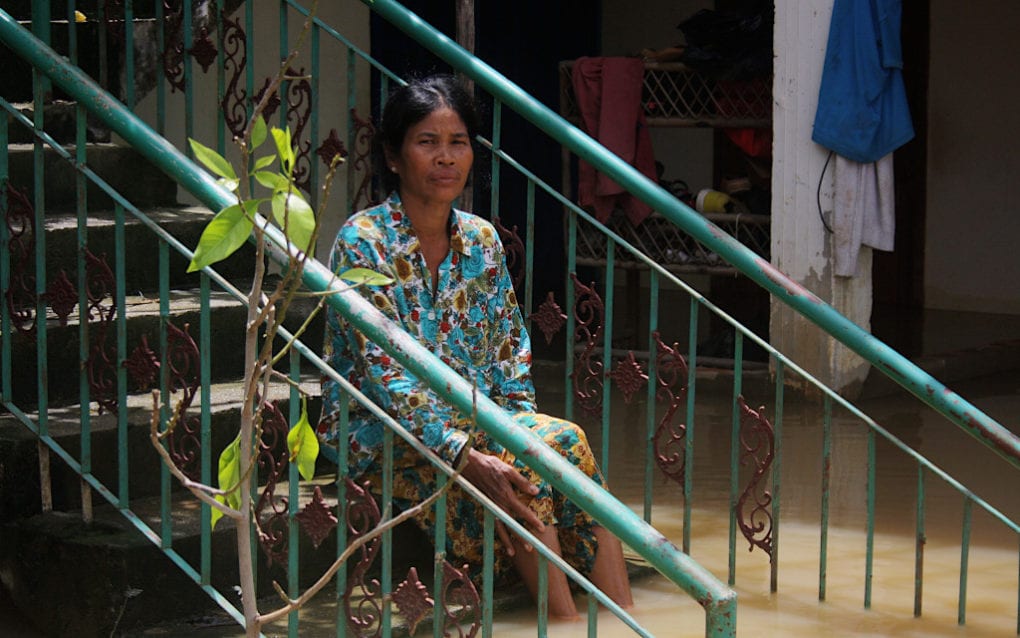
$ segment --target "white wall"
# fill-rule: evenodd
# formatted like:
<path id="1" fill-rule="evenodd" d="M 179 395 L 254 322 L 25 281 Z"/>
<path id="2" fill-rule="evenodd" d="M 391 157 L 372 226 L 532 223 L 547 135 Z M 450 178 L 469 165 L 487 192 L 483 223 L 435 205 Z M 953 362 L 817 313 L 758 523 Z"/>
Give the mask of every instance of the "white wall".
<path id="1" fill-rule="evenodd" d="M 1016 81 L 1020 50 L 1016 34 L 1020 26 L 1020 3 L 1010 0 L 988 0 L 977 3 L 931 0 L 931 21 L 926 241 L 924 294 L 926 307 L 941 309 L 1020 314 L 1020 153 L 1016 151 L 1020 138 L 1020 119 L 1015 108 L 1020 98 L 1020 82 Z"/>
<path id="2" fill-rule="evenodd" d="M 602 0 L 602 56 L 625 56 L 637 54 L 644 48 L 660 49 L 682 42 L 682 35 L 676 26 L 701 8 L 713 8 L 713 0 L 643 0 L 639 2 L 621 2 L 617 0 Z M 693 191 L 714 186 L 712 182 L 713 150 L 713 135 L 710 129 L 653 128 L 651 133 L 656 159 L 665 165 L 664 177 L 668 179 L 683 179 Z"/>

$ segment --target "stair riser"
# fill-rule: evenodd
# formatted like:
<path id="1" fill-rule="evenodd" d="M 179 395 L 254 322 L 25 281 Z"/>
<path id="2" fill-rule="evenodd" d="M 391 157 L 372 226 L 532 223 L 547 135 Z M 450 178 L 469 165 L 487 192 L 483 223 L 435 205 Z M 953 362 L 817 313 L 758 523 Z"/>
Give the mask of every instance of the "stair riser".
<path id="1" fill-rule="evenodd" d="M 124 238 L 125 289 L 129 294 L 141 291 L 151 292 L 158 289 L 160 279 L 159 266 L 160 240 L 156 234 L 131 215 L 125 217 Z M 48 224 L 46 231 L 46 259 L 47 281 L 52 282 L 63 273 L 73 285 L 77 280 L 78 231 L 73 219 L 63 218 L 56 224 Z M 197 209 L 184 209 L 180 213 L 163 215 L 155 221 L 185 246 L 193 249 L 197 246 L 202 232 L 213 214 Z M 112 276 L 116 268 L 116 251 L 115 228 L 110 214 L 91 215 L 87 235 L 87 251 L 104 263 Z M 200 281 L 200 274 L 186 272 L 190 260 L 172 248 L 168 248 L 168 278 L 170 289 L 197 288 Z M 214 265 L 215 270 L 228 279 L 249 278 L 254 268 L 254 247 L 244 246 L 232 256 Z M 20 240 L 21 244 L 29 253 L 28 263 L 12 263 L 12 272 L 22 272 L 34 278 L 35 268 L 34 238 L 31 232 L 26 232 Z"/>
<path id="2" fill-rule="evenodd" d="M 38 447 L 31 433 L 19 423 L 7 420 L 0 424 L 0 521 L 10 521 L 35 515 L 41 512 L 39 482 Z M 160 495 L 162 462 L 149 439 L 149 411 L 137 408 L 129 411 L 126 451 L 130 500 Z M 115 415 L 106 414 L 101 416 L 93 415 L 90 440 L 92 474 L 103 484 L 116 493 L 119 482 L 119 438 Z M 51 457 L 51 484 L 54 509 L 58 511 L 81 510 L 81 482 L 76 473 L 55 457 Z M 234 406 L 214 409 L 210 416 L 210 430 L 212 457 L 209 462 L 215 477 L 218 455 L 236 437 L 241 408 Z M 67 408 L 50 415 L 51 435 L 71 456 L 80 461 L 81 437 L 75 419 L 77 408 Z M 192 437 L 181 430 L 176 442 L 185 450 L 199 450 L 198 434 L 200 411 L 197 405 L 188 410 L 195 433 Z M 319 400 L 311 400 L 308 409 L 317 416 L 319 408 Z M 171 487 L 176 493 L 182 490 L 177 479 L 172 479 Z M 288 401 L 279 402 L 280 409 L 287 414 Z M 94 496 L 96 504 L 104 502 L 99 496 Z M 197 463 L 191 466 L 198 473 Z"/>
<path id="3" fill-rule="evenodd" d="M 161 172 L 143 159 L 132 149 L 111 145 L 92 145 L 89 149 L 86 165 L 132 204 L 140 209 L 159 206 L 171 206 L 176 204 L 177 186 Z M 53 149 L 46 148 L 43 166 L 45 194 L 45 210 L 50 211 L 66 211 L 75 209 L 77 198 L 77 170 Z M 9 150 L 9 172 L 11 185 L 32 199 L 34 180 L 34 151 L 28 147 L 21 146 Z M 112 210 L 114 201 L 96 185 L 88 181 L 86 192 L 88 210 Z"/>
<path id="4" fill-rule="evenodd" d="M 57 405 L 78 401 L 79 394 L 79 327 L 75 323 L 62 326 L 51 324 L 47 331 L 47 354 L 48 388 L 50 403 Z M 246 312 L 241 306 L 214 309 L 211 313 L 210 366 L 212 380 L 240 377 L 243 371 L 243 343 Z M 12 382 L 12 398 L 17 405 L 34 406 L 38 396 L 36 341 L 30 337 L 18 335 L 13 346 L 13 360 L 18 362 Z M 157 352 L 159 344 L 159 317 L 154 315 L 132 316 L 129 311 L 126 327 L 128 356 L 140 345 L 144 335 L 151 351 Z M 200 312 L 195 311 L 174 315 L 170 321 L 181 330 L 188 324 L 188 333 L 195 342 L 199 343 Z M 111 323 L 105 329 L 107 333 L 105 352 L 111 361 L 116 359 L 116 325 Z M 184 378 L 197 378 L 199 361 L 192 356 Z M 97 343 L 99 335 L 104 328 L 95 322 L 90 325 L 90 344 Z M 137 391 L 136 384 L 129 373 L 129 391 Z M 113 380 L 114 371 L 109 369 L 105 378 Z"/>

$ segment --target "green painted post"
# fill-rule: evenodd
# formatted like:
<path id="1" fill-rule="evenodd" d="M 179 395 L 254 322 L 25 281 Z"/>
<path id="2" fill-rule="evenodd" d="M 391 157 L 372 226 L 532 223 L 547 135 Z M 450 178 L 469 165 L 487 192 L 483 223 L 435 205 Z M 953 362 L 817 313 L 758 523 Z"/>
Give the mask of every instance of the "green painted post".
<path id="1" fill-rule="evenodd" d="M 868 610 L 871 606 L 874 553 L 875 509 L 876 475 L 876 436 L 873 429 L 868 428 L 867 435 L 867 472 L 866 503 L 866 554 L 865 577 L 864 607 Z"/>
<path id="2" fill-rule="evenodd" d="M 301 507 L 299 489 L 301 478 L 298 471 L 297 463 L 291 462 L 288 467 L 288 594 L 293 600 L 300 595 L 299 567 L 300 563 L 300 529 L 297 517 Z M 289 352 L 290 365 L 289 378 L 291 382 L 289 397 L 289 427 L 293 427 L 299 421 L 301 414 L 301 396 L 298 390 L 300 379 L 300 353 L 292 348 Z M 288 614 L 288 634 L 290 638 L 297 638 L 299 634 L 299 610 L 295 609 Z"/>
<path id="3" fill-rule="evenodd" d="M 831 476 L 832 450 L 832 399 L 827 394 L 824 399 L 823 410 L 823 431 L 821 481 L 821 510 L 820 533 L 819 593 L 819 601 L 826 601 L 827 574 L 827 561 Z"/>
<path id="4" fill-rule="evenodd" d="M 600 382 L 602 387 L 602 412 L 601 417 L 602 439 L 600 462 L 604 477 L 608 482 L 610 478 L 609 466 L 611 433 L 610 429 L 612 388 L 612 379 L 611 375 L 613 363 L 612 348 L 614 325 L 615 281 L 615 255 L 616 249 L 615 242 L 611 237 L 607 237 L 606 242 L 605 288 L 604 292 L 605 300 L 603 319 L 602 365 Z"/>
<path id="5" fill-rule="evenodd" d="M 691 550 L 693 494 L 693 472 L 695 444 L 695 407 L 698 328 L 700 307 L 697 299 L 691 297 L 689 309 L 688 370 L 685 427 L 684 474 L 683 493 L 684 497 L 683 526 L 683 551 L 689 555 Z"/>
<path id="6" fill-rule="evenodd" d="M 652 520 L 652 503 L 655 462 L 654 439 L 657 426 L 656 408 L 657 404 L 656 396 L 658 387 L 658 345 L 655 337 L 658 330 L 659 300 L 660 289 L 659 272 L 650 269 L 649 274 L 648 358 L 648 379 L 645 416 L 646 422 L 645 457 L 643 519 L 650 524 Z"/>
<path id="7" fill-rule="evenodd" d="M 734 372 L 731 411 L 730 472 L 728 551 L 728 584 L 733 587 L 736 577 L 736 547 L 737 529 L 736 510 L 739 497 L 739 476 L 741 444 L 740 432 L 741 412 L 739 400 L 742 395 L 743 345 L 743 334 L 736 330 L 734 346 Z"/>
<path id="8" fill-rule="evenodd" d="M 971 534 L 973 500 L 965 496 L 963 504 L 963 515 L 960 568 L 958 614 L 958 625 L 963 626 L 966 622 L 966 607 L 968 584 L 969 554 Z"/>
<path id="9" fill-rule="evenodd" d="M 118 412 L 117 416 L 118 428 L 118 451 L 119 507 L 128 508 L 130 504 L 129 499 L 129 455 L 127 393 L 127 369 L 125 365 L 127 358 L 126 259 L 125 223 L 125 209 L 118 203 L 115 207 L 115 227 L 116 335 L 117 352 L 116 379 Z"/>
<path id="10" fill-rule="evenodd" d="M 501 184 L 500 175 L 500 160 L 498 152 L 501 148 L 501 120 L 502 106 L 499 100 L 494 100 L 493 104 L 492 127 L 492 146 L 493 152 L 491 158 L 491 179 L 489 219 L 492 220 L 498 218 L 500 214 L 500 188 Z"/>
<path id="11" fill-rule="evenodd" d="M 770 591 L 775 593 L 778 589 L 778 579 L 780 546 L 782 465 L 783 436 L 785 385 L 785 367 L 782 361 L 777 361 L 775 372 L 775 415 L 773 424 L 774 430 L 774 454 L 772 470 L 772 531 L 770 570 Z"/>
<path id="12" fill-rule="evenodd" d="M 925 470 L 923 465 L 918 464 L 917 488 L 915 545 L 915 559 L 914 616 L 919 618 L 922 612 L 923 596 L 923 583 L 924 549 L 927 541 L 925 526 Z"/>

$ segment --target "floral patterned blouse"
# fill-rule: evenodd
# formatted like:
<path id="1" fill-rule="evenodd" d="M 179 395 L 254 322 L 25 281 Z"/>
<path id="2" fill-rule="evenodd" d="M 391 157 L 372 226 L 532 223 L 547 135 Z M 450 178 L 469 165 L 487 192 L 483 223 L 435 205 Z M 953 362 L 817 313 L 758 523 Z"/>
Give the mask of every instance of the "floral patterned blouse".
<path id="1" fill-rule="evenodd" d="M 362 286 L 357 289 L 388 317 L 394 320 L 466 380 L 475 379 L 478 391 L 511 412 L 535 412 L 535 394 L 530 372 L 531 347 L 505 262 L 504 251 L 493 225 L 474 215 L 452 208 L 450 219 L 450 250 L 438 270 L 439 281 L 433 296 L 430 273 L 414 231 L 396 192 L 381 204 L 354 214 L 340 229 L 330 257 L 330 268 L 336 273 L 359 266 L 390 276 L 395 282 L 385 286 Z M 470 419 L 438 397 L 425 382 L 417 378 L 352 327 L 342 316 L 327 307 L 324 359 L 358 389 L 448 462 L 453 462 L 466 441 Z M 351 476 L 360 476 L 369 468 L 382 446 L 383 424 L 353 401 L 350 414 Z M 322 379 L 323 416 L 319 424 L 320 437 L 335 442 L 340 389 L 334 380 Z"/>

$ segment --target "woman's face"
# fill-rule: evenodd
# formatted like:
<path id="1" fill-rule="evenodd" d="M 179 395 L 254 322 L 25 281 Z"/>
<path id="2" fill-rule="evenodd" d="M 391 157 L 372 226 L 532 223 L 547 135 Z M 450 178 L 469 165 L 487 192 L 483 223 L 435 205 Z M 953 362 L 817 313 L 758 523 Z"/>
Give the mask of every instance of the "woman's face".
<path id="1" fill-rule="evenodd" d="M 389 166 L 400 176 L 400 199 L 406 204 L 441 205 L 447 207 L 462 193 L 473 161 L 473 152 L 467 128 L 458 114 L 444 105 L 407 130 L 398 156 L 389 156 Z"/>

